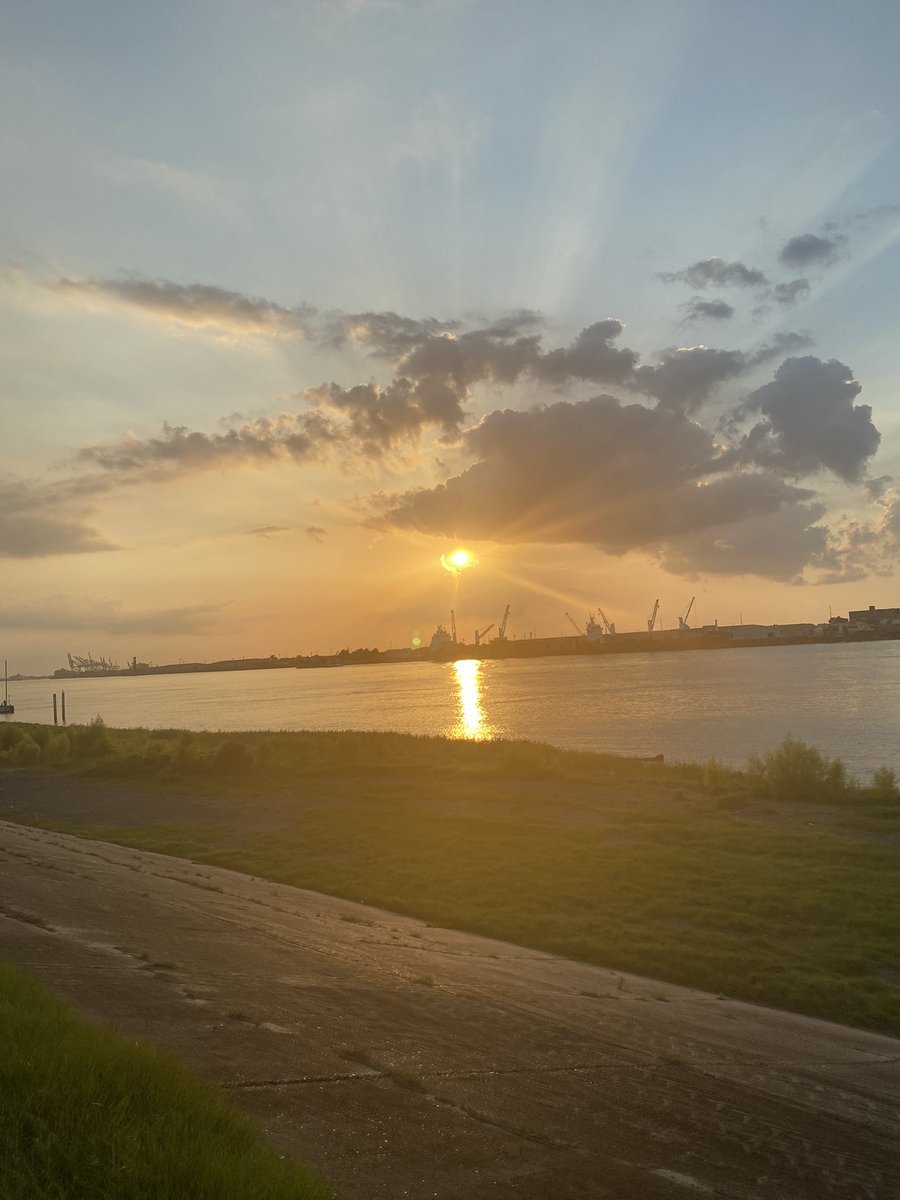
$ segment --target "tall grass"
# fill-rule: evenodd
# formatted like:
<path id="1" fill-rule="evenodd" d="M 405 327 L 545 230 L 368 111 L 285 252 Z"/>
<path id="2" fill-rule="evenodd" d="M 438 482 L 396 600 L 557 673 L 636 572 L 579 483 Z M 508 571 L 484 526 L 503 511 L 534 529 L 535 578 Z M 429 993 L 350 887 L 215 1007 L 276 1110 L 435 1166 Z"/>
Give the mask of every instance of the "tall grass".
<path id="1" fill-rule="evenodd" d="M 90 1025 L 27 975 L 0 963 L 0 1198 L 6 1200 L 249 1200 L 327 1200 L 333 1194 L 300 1165 L 285 1160 L 260 1140 L 248 1122 L 216 1091 L 203 1085 L 174 1059 Z"/>

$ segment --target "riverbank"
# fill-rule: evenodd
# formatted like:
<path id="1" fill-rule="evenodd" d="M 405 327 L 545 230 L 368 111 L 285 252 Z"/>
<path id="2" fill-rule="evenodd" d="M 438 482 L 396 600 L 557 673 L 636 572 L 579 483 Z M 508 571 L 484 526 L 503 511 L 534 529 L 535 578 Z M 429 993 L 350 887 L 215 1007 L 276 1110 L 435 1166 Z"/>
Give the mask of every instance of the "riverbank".
<path id="1" fill-rule="evenodd" d="M 720 767 L 655 764 L 522 743 L 467 743 L 399 735 L 341 733 L 193 735 L 169 731 L 114 731 L 96 725 L 61 731 L 19 726 L 36 750 L 16 753 L 6 728 L 7 769 L 0 776 L 0 817 L 153 850 L 343 897 L 592 963 L 900 1035 L 900 932 L 897 928 L 900 798 L 890 777 L 866 789 L 851 784 L 834 764 L 796 749 L 748 774 Z"/>
<path id="2" fill-rule="evenodd" d="M 343 650 L 333 655 L 255 658 L 156 665 L 142 664 L 122 669 L 57 669 L 52 676 L 19 677 L 67 680 L 214 673 L 263 670 L 336 668 L 357 665 L 395 665 L 414 662 L 451 662 L 463 659 L 481 661 L 702 651 L 707 650 L 768 648 L 791 646 L 835 646 L 900 640 L 900 628 L 871 629 L 836 626 L 825 627 L 823 632 L 797 632 L 776 627 L 764 633 L 740 626 L 691 630 L 659 630 L 652 632 L 629 632 L 593 639 L 582 636 L 567 636 L 519 639 L 499 639 L 475 645 L 447 641 L 432 647 L 383 651 L 376 649 Z"/>

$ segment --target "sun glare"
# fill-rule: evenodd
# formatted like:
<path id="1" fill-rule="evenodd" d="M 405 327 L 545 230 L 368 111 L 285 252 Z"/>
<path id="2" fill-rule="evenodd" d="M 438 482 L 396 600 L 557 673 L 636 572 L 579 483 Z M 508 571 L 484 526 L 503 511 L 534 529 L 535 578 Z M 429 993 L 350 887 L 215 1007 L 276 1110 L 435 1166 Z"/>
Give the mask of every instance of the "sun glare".
<path id="1" fill-rule="evenodd" d="M 459 548 L 448 554 L 441 555 L 441 564 L 443 568 L 452 574 L 458 575 L 463 571 L 475 565 L 476 561 L 471 553 L 464 549 Z"/>
<path id="2" fill-rule="evenodd" d="M 457 722 L 450 731 L 450 736 L 457 739 L 478 741 L 491 740 L 495 735 L 495 730 L 485 718 L 482 708 L 482 695 L 481 662 L 477 660 L 458 660 L 453 665 L 457 687 Z"/>

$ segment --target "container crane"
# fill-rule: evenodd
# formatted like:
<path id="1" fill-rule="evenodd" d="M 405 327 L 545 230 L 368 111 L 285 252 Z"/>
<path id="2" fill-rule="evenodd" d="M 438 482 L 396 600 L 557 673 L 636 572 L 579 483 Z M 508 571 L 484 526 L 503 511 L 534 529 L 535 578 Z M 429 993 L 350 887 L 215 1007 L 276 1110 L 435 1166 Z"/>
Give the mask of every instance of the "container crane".
<path id="1" fill-rule="evenodd" d="M 678 617 L 678 626 L 680 631 L 687 631 L 690 627 L 686 624 L 694 604 L 695 598 L 693 596 L 683 616 Z"/>
<path id="2" fill-rule="evenodd" d="M 496 640 L 505 641 L 506 639 L 506 631 L 507 623 L 510 612 L 510 605 L 507 604 L 501 623 L 499 627 Z"/>
<path id="3" fill-rule="evenodd" d="M 648 632 L 652 633 L 655 625 L 659 609 L 659 600 L 657 597 L 651 614 L 647 621 Z"/>
<path id="4" fill-rule="evenodd" d="M 486 635 L 493 628 L 495 623 L 492 623 L 480 631 L 475 630 L 475 643 L 476 647 L 479 646 Z"/>

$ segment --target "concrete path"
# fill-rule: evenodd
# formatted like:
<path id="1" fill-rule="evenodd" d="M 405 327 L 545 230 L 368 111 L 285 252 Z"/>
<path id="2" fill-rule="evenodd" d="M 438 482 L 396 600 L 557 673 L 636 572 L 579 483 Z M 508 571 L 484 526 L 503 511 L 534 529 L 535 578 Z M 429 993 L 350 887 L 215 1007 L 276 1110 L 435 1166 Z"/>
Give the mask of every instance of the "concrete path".
<path id="1" fill-rule="evenodd" d="M 336 899 L 180 860 L 0 822 L 0 958 L 28 968 L 87 1013 L 178 1054 L 209 1079 L 227 1088 L 280 1148 L 301 1155 L 334 1184 L 342 1200 L 513 1200 L 649 1200 L 727 1197 L 736 1200 L 883 1200 L 900 1195 L 900 1041 L 567 961 Z"/>

